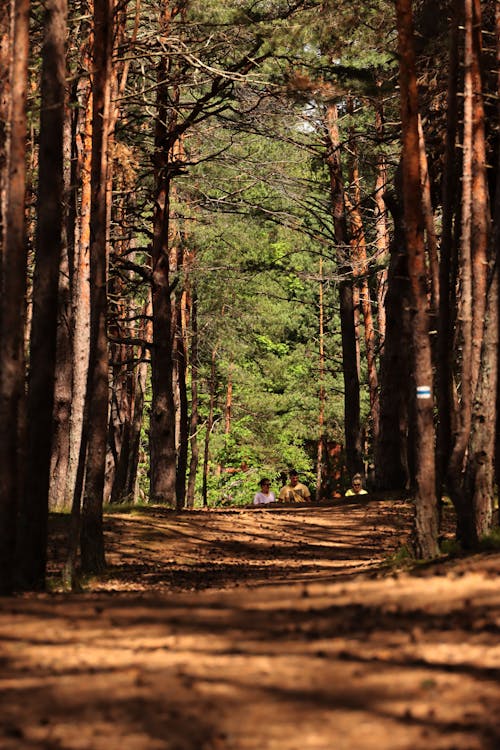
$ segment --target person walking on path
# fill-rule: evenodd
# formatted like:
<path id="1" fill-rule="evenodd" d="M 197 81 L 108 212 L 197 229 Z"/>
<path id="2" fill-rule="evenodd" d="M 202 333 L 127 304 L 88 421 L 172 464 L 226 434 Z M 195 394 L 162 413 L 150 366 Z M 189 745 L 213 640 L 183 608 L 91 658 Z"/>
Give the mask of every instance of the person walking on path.
<path id="1" fill-rule="evenodd" d="M 311 500 L 311 495 L 307 486 L 298 481 L 298 472 L 294 469 L 289 472 L 289 482 L 281 488 L 278 498 L 279 502 L 286 502 L 297 503 Z"/>

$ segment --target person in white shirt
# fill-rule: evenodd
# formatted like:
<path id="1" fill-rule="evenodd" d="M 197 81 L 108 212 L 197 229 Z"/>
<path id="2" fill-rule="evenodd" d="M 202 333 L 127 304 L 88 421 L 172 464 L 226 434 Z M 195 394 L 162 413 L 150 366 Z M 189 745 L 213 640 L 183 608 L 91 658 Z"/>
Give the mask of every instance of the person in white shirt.
<path id="1" fill-rule="evenodd" d="M 275 502 L 276 498 L 274 493 L 270 489 L 270 480 L 266 478 L 262 478 L 259 483 L 260 487 L 260 492 L 255 493 L 253 503 L 255 505 L 265 504 Z"/>

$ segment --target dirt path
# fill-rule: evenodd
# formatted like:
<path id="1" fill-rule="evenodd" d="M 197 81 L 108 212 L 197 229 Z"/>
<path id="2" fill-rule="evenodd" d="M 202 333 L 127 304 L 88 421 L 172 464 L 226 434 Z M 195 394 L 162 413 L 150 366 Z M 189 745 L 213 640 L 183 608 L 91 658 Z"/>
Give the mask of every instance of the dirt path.
<path id="1" fill-rule="evenodd" d="M 176 513 L 154 508 L 141 515 L 110 516 L 106 521 L 109 573 L 105 580 L 89 582 L 89 592 L 0 599 L 0 750 L 419 750 L 497 750 L 500 746 L 500 554 L 487 554 L 420 567 L 416 573 L 396 572 L 387 566 L 387 559 L 407 538 L 410 508 L 406 503 L 371 502 L 363 505 Z M 51 569 L 56 573 L 63 553 L 61 518 L 53 530 Z"/>

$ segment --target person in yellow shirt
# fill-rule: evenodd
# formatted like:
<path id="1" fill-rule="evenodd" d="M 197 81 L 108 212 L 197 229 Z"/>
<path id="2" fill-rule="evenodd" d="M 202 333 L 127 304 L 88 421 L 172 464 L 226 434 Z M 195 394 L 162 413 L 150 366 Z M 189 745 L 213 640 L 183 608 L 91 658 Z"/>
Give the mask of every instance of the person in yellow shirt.
<path id="1" fill-rule="evenodd" d="M 298 472 L 294 469 L 289 472 L 289 482 L 281 488 L 278 499 L 279 502 L 288 502 L 295 503 L 309 501 L 311 498 L 310 492 L 307 486 L 299 482 L 298 477 Z"/>
<path id="2" fill-rule="evenodd" d="M 353 476 L 351 486 L 346 492 L 344 496 L 349 497 L 359 495 L 364 495 L 368 494 L 366 489 L 363 488 L 362 481 L 362 475 L 358 473 Z"/>

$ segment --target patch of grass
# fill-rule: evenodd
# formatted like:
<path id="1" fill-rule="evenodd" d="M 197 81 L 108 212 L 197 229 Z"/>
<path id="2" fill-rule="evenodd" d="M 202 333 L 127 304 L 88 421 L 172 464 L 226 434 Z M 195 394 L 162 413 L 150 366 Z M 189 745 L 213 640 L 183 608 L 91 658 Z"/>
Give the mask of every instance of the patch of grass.
<path id="1" fill-rule="evenodd" d="M 496 551 L 500 550 L 500 527 L 496 527 L 492 529 L 490 533 L 486 535 L 480 540 L 479 545 L 479 551 Z"/>
<path id="2" fill-rule="evenodd" d="M 139 514 L 145 510 L 152 507 L 151 505 L 142 501 L 134 503 L 114 503 L 106 504 L 103 510 L 106 515 L 121 514 L 132 514 L 137 513 Z"/>
<path id="3" fill-rule="evenodd" d="M 414 566 L 416 561 L 410 548 L 406 545 L 403 545 L 394 552 L 389 555 L 385 558 L 385 564 L 389 570 L 393 570 L 412 567 Z"/>
<path id="4" fill-rule="evenodd" d="M 460 542 L 455 539 L 445 539 L 440 542 L 440 549 L 441 553 L 446 555 L 453 556 L 457 556 L 463 552 Z"/>

